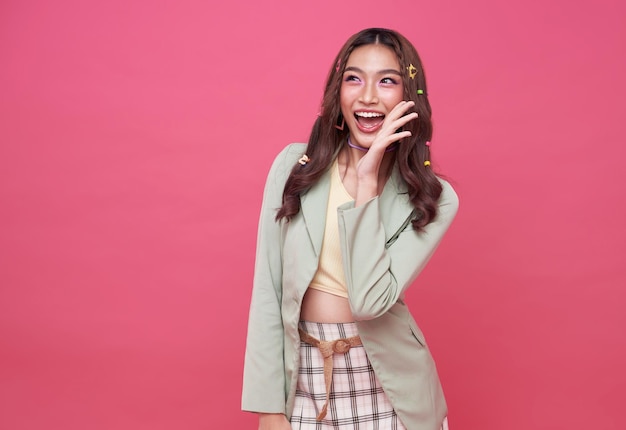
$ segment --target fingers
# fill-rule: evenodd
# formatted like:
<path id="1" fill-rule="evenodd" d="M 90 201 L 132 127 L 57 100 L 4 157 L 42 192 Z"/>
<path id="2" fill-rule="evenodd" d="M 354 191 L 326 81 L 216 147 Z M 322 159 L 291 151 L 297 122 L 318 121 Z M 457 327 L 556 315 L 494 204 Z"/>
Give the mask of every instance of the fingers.
<path id="1" fill-rule="evenodd" d="M 418 118 L 418 112 L 408 112 L 411 108 L 415 106 L 415 101 L 402 101 L 396 105 L 389 114 L 387 119 L 391 120 L 393 123 L 393 125 L 400 125 L 396 129 L 406 124 L 410 121 Z"/>
<path id="2" fill-rule="evenodd" d="M 411 101 L 401 101 L 392 109 L 386 117 L 383 126 L 379 132 L 372 146 L 380 146 L 385 148 L 391 144 L 397 141 L 411 136 L 411 132 L 407 130 L 397 131 L 409 122 L 418 118 L 418 112 L 409 112 L 410 109 L 415 106 L 415 102 Z"/>

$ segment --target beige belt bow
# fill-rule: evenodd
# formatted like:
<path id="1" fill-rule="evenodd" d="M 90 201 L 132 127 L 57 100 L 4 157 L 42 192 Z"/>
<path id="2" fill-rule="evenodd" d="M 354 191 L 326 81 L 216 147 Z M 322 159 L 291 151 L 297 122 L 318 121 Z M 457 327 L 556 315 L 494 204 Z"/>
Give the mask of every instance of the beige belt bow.
<path id="1" fill-rule="evenodd" d="M 331 341 L 324 341 L 317 339 L 300 329 L 299 330 L 300 338 L 302 341 L 319 349 L 324 359 L 324 375 L 326 391 L 326 399 L 323 407 L 316 419 L 320 421 L 326 416 L 332 382 L 333 368 L 333 354 L 336 353 L 344 354 L 348 352 L 351 347 L 363 345 L 358 335 L 348 338 L 339 339 Z"/>

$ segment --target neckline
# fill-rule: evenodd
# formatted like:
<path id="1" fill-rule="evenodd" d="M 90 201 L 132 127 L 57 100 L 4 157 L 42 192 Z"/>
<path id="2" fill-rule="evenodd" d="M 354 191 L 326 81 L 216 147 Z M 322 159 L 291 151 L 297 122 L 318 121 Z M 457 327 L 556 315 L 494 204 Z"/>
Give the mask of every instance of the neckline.
<path id="1" fill-rule="evenodd" d="M 395 187 L 399 190 L 403 189 L 403 187 L 399 185 L 398 179 L 396 176 L 400 174 L 397 170 L 397 166 L 395 161 L 394 161 L 389 174 L 382 189 L 378 195 L 380 198 L 387 190 L 387 188 L 393 188 Z M 336 180 L 340 183 L 343 190 L 347 196 L 354 200 L 355 198 L 348 191 L 342 181 L 339 169 L 339 155 L 338 153 L 334 160 L 333 165 L 331 168 L 331 176 L 336 174 Z M 389 183 L 393 181 L 393 185 Z M 400 190 L 398 193 L 402 193 Z"/>
<path id="2" fill-rule="evenodd" d="M 350 199 L 354 200 L 355 198 L 349 193 L 344 184 L 341 178 L 339 167 L 338 157 L 336 157 L 334 162 L 333 171 L 333 175 L 335 176 L 335 180 L 341 187 L 341 189 L 345 195 L 350 197 Z"/>

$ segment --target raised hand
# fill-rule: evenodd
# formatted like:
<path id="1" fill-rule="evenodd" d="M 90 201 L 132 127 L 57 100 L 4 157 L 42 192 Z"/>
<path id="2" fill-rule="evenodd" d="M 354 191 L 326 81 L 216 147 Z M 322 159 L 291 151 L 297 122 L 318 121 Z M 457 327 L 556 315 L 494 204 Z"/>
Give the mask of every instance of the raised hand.
<path id="1" fill-rule="evenodd" d="M 379 190 L 380 167 L 387 148 L 392 144 L 400 140 L 411 136 L 411 131 L 397 131 L 410 121 L 418 118 L 418 113 L 408 111 L 416 104 L 412 101 L 401 101 L 387 114 L 382 126 L 378 131 L 370 147 L 368 152 L 364 154 L 357 164 L 357 190 L 355 202 L 357 206 L 372 198 L 378 194 Z"/>

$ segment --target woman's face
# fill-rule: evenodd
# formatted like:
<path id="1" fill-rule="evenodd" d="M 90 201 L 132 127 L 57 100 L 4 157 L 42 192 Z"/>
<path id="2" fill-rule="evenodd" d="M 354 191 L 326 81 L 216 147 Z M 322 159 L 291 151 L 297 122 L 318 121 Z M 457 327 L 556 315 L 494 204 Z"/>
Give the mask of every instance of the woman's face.
<path id="1" fill-rule="evenodd" d="M 349 129 L 352 142 L 366 148 L 370 147 L 387 114 L 403 99 L 404 91 L 403 87 L 402 72 L 396 55 L 388 46 L 377 44 L 363 45 L 353 50 L 347 61 L 341 84 L 340 97 L 341 110 L 346 123 Z"/>

